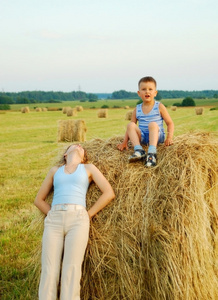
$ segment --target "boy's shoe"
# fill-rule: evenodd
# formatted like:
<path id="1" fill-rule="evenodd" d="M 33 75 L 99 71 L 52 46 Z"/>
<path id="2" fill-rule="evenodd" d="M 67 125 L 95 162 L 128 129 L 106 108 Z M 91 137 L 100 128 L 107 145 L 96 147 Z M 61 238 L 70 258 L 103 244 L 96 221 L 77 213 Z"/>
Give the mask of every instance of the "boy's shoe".
<path id="1" fill-rule="evenodd" d="M 146 152 L 142 149 L 141 149 L 134 151 L 134 152 L 128 159 L 129 162 L 133 162 L 141 160 L 146 158 Z"/>
<path id="2" fill-rule="evenodd" d="M 146 168 L 147 167 L 151 167 L 156 166 L 156 154 L 152 153 L 148 153 L 147 159 L 145 163 Z"/>

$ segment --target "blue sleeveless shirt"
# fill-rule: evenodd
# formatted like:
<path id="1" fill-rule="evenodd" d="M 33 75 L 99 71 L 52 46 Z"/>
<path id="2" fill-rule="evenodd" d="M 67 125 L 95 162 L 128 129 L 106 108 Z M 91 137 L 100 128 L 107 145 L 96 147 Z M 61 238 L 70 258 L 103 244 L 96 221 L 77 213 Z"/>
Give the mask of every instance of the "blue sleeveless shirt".
<path id="1" fill-rule="evenodd" d="M 142 109 L 142 105 L 143 103 L 137 105 L 136 108 L 136 117 L 139 123 L 139 129 L 144 133 L 149 133 L 148 126 L 150 122 L 155 122 L 158 124 L 160 132 L 162 132 L 164 133 L 163 123 L 163 119 L 160 113 L 159 108 L 160 102 L 157 101 L 156 100 L 152 109 L 148 114 L 144 114 Z"/>
<path id="2" fill-rule="evenodd" d="M 52 206 L 54 205 L 61 204 L 74 204 L 81 205 L 85 207 L 86 207 L 86 194 L 89 186 L 89 182 L 88 175 L 85 168 L 84 164 L 79 164 L 76 170 L 71 174 L 67 174 L 63 171 L 65 166 L 61 166 L 56 172 L 54 175 L 53 185 L 54 187 L 54 193 L 53 197 Z"/>

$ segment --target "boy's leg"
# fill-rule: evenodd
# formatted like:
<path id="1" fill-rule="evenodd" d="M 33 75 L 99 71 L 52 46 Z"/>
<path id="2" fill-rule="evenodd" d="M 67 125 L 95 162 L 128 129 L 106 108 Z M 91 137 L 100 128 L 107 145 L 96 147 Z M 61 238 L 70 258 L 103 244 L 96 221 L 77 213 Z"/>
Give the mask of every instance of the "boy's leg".
<path id="1" fill-rule="evenodd" d="M 134 147 L 134 153 L 128 158 L 129 162 L 133 162 L 139 160 L 140 160 L 143 158 L 145 158 L 146 154 L 142 147 L 140 143 L 141 139 L 141 132 L 139 128 L 134 122 L 130 122 L 127 126 L 127 131 L 129 138 L 131 142 Z"/>
<path id="2" fill-rule="evenodd" d="M 156 152 L 157 152 L 156 148 L 158 143 L 159 135 L 159 127 L 157 123 L 155 122 L 151 122 L 148 127 L 149 129 L 149 141 L 148 154 L 147 159 L 145 165 L 148 167 L 157 165 L 156 164 Z"/>

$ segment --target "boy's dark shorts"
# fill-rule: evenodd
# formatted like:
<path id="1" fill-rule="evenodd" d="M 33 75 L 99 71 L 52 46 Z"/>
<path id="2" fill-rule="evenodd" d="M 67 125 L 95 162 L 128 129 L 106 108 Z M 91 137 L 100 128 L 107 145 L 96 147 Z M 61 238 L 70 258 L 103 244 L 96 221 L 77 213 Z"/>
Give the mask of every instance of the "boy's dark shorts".
<path id="1" fill-rule="evenodd" d="M 141 132 L 141 143 L 147 145 L 149 144 L 149 132 L 143 133 L 145 132 Z M 164 143 L 165 139 L 165 133 L 163 131 L 159 131 L 159 135 L 158 144 Z"/>

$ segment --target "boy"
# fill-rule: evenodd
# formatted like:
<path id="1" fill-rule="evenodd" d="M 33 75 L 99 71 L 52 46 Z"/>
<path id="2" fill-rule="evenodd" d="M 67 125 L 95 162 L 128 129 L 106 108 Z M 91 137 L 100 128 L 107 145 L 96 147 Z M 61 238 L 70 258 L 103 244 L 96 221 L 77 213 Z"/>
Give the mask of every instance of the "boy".
<path id="1" fill-rule="evenodd" d="M 128 158 L 129 162 L 139 161 L 137 160 L 146 159 L 145 164 L 147 167 L 156 166 L 157 143 L 165 143 L 166 146 L 172 145 L 173 143 L 174 124 L 166 108 L 163 104 L 159 102 L 154 100 L 154 99 L 157 94 L 156 86 L 156 82 L 154 78 L 148 76 L 141 78 L 138 84 L 138 96 L 142 99 L 142 103 L 137 105 L 133 112 L 131 122 L 127 125 L 127 129 L 125 134 L 124 141 L 116 146 L 120 150 L 128 149 L 127 145 L 129 138 L 134 147 L 134 153 Z M 146 152 L 142 149 L 141 143 L 144 144 L 149 145 L 148 149 L 147 160 L 146 157 Z M 163 125 L 163 119 L 167 126 L 167 136 L 165 141 L 165 135 Z M 139 128 L 137 125 L 137 121 L 139 121 Z"/>

